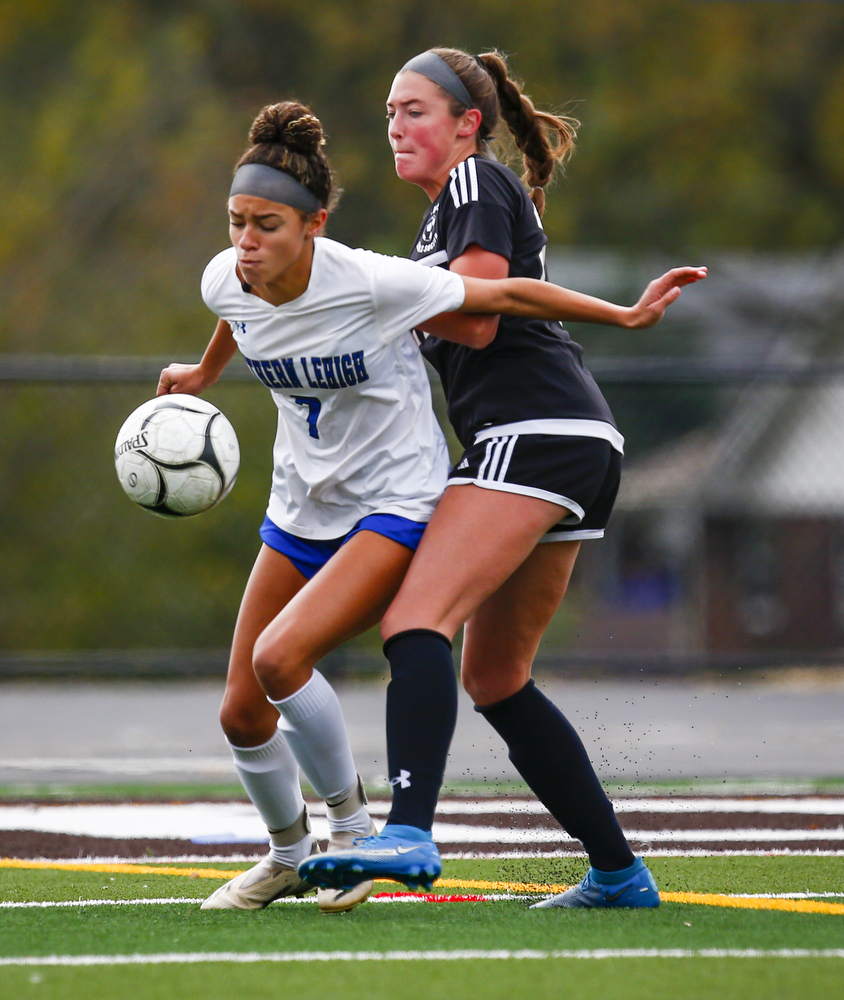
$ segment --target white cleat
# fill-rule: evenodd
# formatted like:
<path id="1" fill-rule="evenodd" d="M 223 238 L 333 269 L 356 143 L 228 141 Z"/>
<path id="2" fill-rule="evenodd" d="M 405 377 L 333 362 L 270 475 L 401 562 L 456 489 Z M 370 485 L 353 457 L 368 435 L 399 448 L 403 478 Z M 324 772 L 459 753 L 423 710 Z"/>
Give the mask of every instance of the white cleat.
<path id="1" fill-rule="evenodd" d="M 341 913 L 352 909 L 367 899 L 371 893 L 374 885 L 372 880 L 362 882 L 350 889 L 319 888 L 317 894 L 318 907 L 322 913 Z M 338 832 L 332 834 L 328 846 L 328 852 L 334 852 L 351 848 L 354 840 L 366 835 L 350 832 Z M 377 834 L 377 829 L 372 822 L 369 835 Z"/>
<path id="2" fill-rule="evenodd" d="M 300 878 L 296 869 L 275 863 L 270 854 L 254 866 L 221 886 L 201 904 L 201 909 L 242 909 L 251 910 L 264 908 L 276 899 L 293 896 L 300 897 L 314 888 Z M 289 847 L 305 840 L 310 832 L 310 825 L 306 807 L 297 820 L 284 830 L 270 831 L 271 843 L 277 847 Z M 313 855 L 321 852 L 316 838 L 311 838 L 310 850 Z"/>
<path id="3" fill-rule="evenodd" d="M 300 878 L 295 868 L 275 867 L 269 854 L 256 865 L 221 886 L 201 904 L 201 909 L 243 909 L 250 910 L 264 908 L 276 899 L 291 896 L 302 896 L 314 888 Z M 319 853 L 319 846 L 314 839 L 312 853 Z"/>

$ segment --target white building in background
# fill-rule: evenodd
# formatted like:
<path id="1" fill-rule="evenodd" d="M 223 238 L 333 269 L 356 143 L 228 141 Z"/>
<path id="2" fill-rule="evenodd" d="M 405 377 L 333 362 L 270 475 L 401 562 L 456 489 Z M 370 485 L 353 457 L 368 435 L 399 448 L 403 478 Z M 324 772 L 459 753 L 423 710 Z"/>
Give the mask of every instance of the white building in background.
<path id="1" fill-rule="evenodd" d="M 705 284 L 681 297 L 676 317 L 698 328 L 690 360 L 741 365 L 811 367 L 812 378 L 723 382 L 716 391 L 718 416 L 702 427 L 673 437 L 667 427 L 665 444 L 630 455 L 612 522 L 604 542 L 584 546 L 575 585 L 582 627 L 574 629 L 572 649 L 615 656 L 631 653 L 677 656 L 699 653 L 813 653 L 844 649 L 844 256 L 803 258 L 719 255 Z M 617 259 L 608 262 L 604 280 L 585 286 L 587 271 L 552 255 L 551 278 L 619 300 L 624 287 L 637 287 Z"/>

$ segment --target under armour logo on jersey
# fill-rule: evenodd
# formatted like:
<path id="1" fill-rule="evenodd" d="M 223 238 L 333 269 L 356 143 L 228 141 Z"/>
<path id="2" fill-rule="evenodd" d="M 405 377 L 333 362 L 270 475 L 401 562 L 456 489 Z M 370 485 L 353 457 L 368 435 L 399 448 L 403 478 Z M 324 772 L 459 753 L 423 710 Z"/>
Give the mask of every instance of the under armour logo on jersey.
<path id="1" fill-rule="evenodd" d="M 245 322 L 239 321 L 231 321 L 230 325 L 234 334 L 246 335 L 246 326 Z"/>
<path id="2" fill-rule="evenodd" d="M 395 787 L 397 785 L 402 788 L 407 788 L 411 786 L 410 778 L 411 774 L 408 770 L 401 769 L 398 777 L 390 779 L 390 783 L 391 787 Z"/>

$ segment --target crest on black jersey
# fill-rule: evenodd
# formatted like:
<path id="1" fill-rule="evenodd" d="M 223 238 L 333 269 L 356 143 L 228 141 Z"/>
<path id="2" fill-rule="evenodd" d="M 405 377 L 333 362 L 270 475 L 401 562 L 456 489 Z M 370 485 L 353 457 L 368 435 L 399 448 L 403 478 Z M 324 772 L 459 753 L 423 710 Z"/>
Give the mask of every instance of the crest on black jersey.
<path id="1" fill-rule="evenodd" d="M 425 225 L 416 245 L 416 252 L 420 254 L 428 254 L 436 248 L 438 241 L 437 222 L 439 206 L 437 201 L 433 206 L 429 217 Z"/>

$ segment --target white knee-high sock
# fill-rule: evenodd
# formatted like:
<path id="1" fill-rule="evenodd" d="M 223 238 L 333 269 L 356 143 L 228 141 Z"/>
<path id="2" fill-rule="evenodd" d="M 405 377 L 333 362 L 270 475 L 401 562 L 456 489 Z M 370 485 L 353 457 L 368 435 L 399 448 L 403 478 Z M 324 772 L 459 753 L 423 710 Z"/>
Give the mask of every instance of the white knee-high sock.
<path id="1" fill-rule="evenodd" d="M 304 805 L 299 778 L 299 767 L 281 732 L 277 729 L 272 738 L 265 744 L 251 748 L 242 748 L 230 745 L 238 775 L 243 786 L 270 831 L 281 831 L 295 823 L 303 813 Z"/>
<path id="2" fill-rule="evenodd" d="M 293 695 L 279 701 L 270 700 L 280 713 L 278 726 L 305 775 L 317 794 L 324 799 L 344 797 L 357 785 L 357 777 L 341 710 L 336 694 L 322 674 L 315 670 L 311 679 Z"/>

